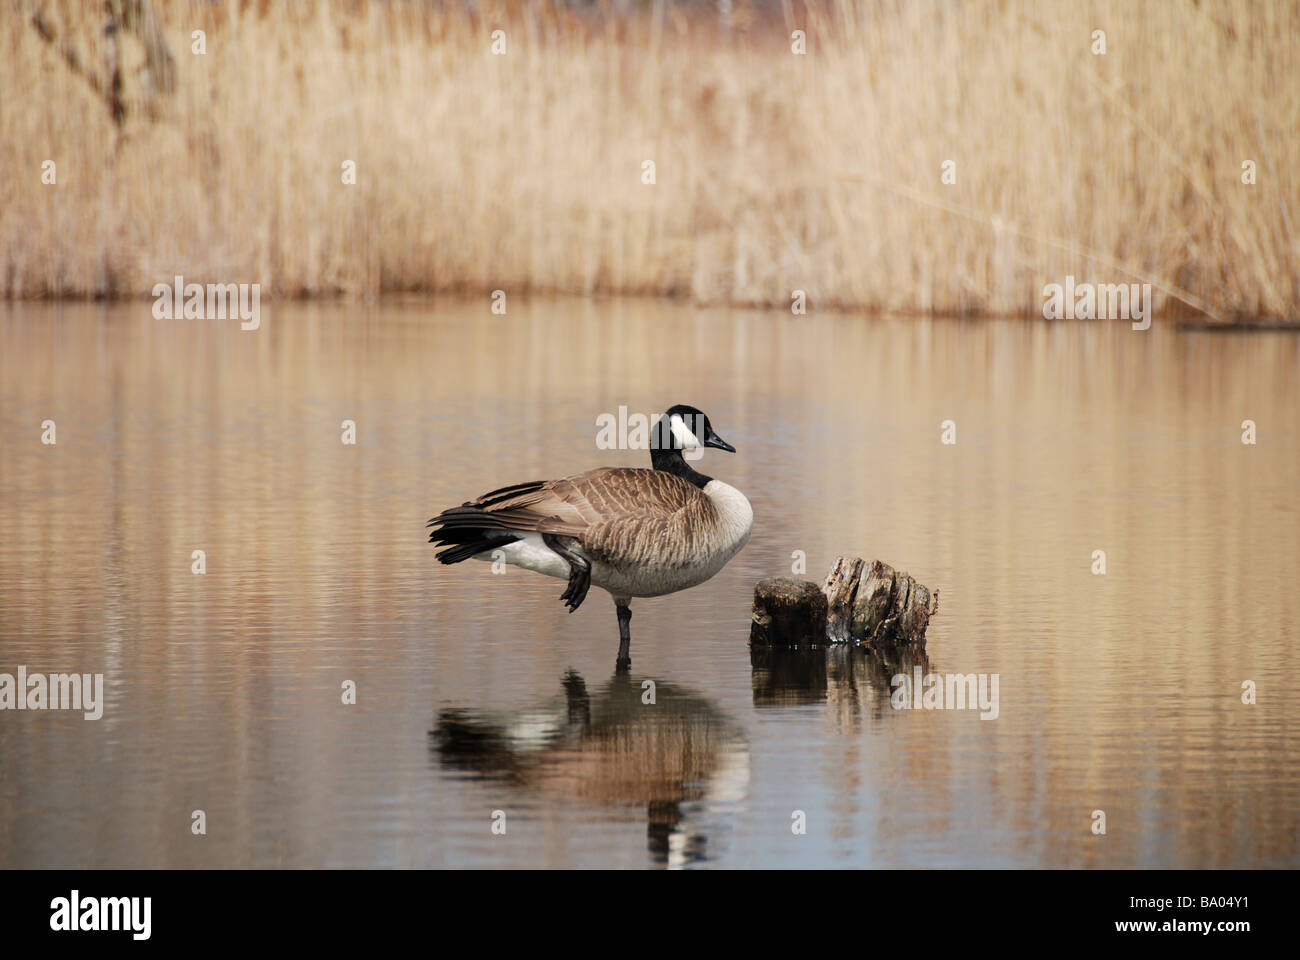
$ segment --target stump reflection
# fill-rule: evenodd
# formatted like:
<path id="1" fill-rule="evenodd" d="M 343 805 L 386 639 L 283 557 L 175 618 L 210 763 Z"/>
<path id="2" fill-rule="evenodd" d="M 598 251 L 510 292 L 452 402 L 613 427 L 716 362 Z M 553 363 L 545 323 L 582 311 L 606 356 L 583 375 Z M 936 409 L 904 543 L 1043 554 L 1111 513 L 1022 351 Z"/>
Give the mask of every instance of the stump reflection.
<path id="1" fill-rule="evenodd" d="M 839 643 L 814 646 L 792 647 L 753 645 L 751 651 L 753 702 L 757 708 L 785 707 L 825 703 L 838 709 L 842 722 L 855 727 L 864 714 L 878 721 L 892 711 L 890 705 L 893 676 L 910 673 L 917 666 L 927 673 L 932 668 L 923 647 L 909 646 L 883 652 L 865 644 Z"/>

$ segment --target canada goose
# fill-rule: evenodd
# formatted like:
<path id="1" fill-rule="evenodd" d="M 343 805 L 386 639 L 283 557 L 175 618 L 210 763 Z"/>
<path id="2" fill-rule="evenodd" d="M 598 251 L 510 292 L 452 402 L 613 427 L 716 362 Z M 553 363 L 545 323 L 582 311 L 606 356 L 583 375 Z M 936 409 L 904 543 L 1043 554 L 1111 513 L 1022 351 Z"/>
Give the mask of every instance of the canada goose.
<path id="1" fill-rule="evenodd" d="M 652 469 L 603 467 L 558 480 L 520 483 L 495 490 L 461 506 L 447 509 L 430 521 L 430 541 L 446 548 L 435 555 L 445 565 L 471 558 L 503 561 L 569 582 L 560 598 L 572 613 L 582 604 L 591 583 L 606 590 L 614 599 L 620 632 L 618 667 L 630 665 L 630 598 L 660 596 L 698 585 L 715 575 L 749 540 L 754 513 L 746 497 L 732 486 L 697 472 L 686 461 L 683 451 L 711 447 L 735 453 L 735 449 L 715 433 L 707 416 L 694 407 L 677 404 L 657 419 L 650 440 Z"/>

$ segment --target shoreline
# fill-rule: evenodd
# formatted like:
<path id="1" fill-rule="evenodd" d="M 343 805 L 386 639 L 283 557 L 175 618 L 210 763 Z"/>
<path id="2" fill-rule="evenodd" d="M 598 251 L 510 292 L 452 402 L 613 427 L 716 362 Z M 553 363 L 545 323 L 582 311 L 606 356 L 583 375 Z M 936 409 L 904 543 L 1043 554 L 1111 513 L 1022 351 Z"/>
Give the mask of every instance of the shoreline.
<path id="1" fill-rule="evenodd" d="M 1018 322 L 1057 325 L 1130 323 L 1122 318 L 1087 318 L 1055 319 L 1024 313 L 916 311 L 868 306 L 810 306 L 805 314 L 789 315 L 792 322 L 824 315 L 841 318 L 857 315 L 865 320 L 896 319 L 953 322 Z M 426 292 L 394 291 L 371 298 L 357 298 L 344 295 L 309 295 L 290 297 L 263 296 L 262 302 L 272 308 L 278 305 L 306 306 L 317 305 L 370 309 L 387 307 L 418 306 L 433 307 L 440 303 L 460 306 L 479 300 L 490 309 L 492 290 L 469 292 Z M 654 302 L 690 310 L 789 314 L 788 304 L 702 303 L 679 296 L 638 293 L 585 294 L 565 292 L 534 291 L 512 295 L 512 303 L 533 303 L 541 301 L 579 301 L 590 304 L 609 302 Z M 1207 317 L 1176 313 L 1164 318 L 1166 325 L 1185 331 L 1216 332 L 1273 332 L 1300 333 L 1300 319 L 1265 316 L 1232 318 L 1220 321 Z M 119 306 L 134 303 L 151 307 L 156 299 L 147 295 L 131 296 L 96 295 L 22 298 L 0 297 L 0 309 L 36 305 L 46 306 L 81 305 Z M 168 317 L 161 322 L 204 322 L 207 318 Z M 1159 314 L 1152 326 L 1161 325 Z"/>

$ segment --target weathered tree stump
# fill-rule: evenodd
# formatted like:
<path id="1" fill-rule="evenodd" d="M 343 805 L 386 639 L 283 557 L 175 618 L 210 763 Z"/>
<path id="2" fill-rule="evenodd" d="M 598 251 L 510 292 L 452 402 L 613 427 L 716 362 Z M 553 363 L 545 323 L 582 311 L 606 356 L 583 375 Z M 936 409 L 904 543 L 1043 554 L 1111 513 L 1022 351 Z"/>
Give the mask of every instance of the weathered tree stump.
<path id="1" fill-rule="evenodd" d="M 824 643 L 827 612 L 827 597 L 815 583 L 787 578 L 763 579 L 756 584 L 752 617 L 751 642 L 762 645 L 795 646 Z"/>
<path id="2" fill-rule="evenodd" d="M 933 593 L 909 575 L 877 560 L 869 563 L 860 558 L 840 557 L 834 562 L 823 586 L 784 577 L 760 581 L 755 589 L 751 643 L 767 645 L 796 645 L 860 641 L 882 650 L 903 647 L 924 648 L 926 630 L 938 607 L 938 590 Z"/>

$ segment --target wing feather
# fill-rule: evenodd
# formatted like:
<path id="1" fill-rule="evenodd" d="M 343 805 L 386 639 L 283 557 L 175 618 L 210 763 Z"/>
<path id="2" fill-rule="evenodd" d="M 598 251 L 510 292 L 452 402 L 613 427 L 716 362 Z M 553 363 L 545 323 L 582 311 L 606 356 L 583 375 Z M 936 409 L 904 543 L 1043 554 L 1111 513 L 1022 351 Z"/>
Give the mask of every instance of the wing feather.
<path id="1" fill-rule="evenodd" d="M 546 533 L 574 537 L 589 556 L 615 564 L 644 563 L 651 555 L 663 558 L 665 547 L 685 554 L 690 536 L 713 506 L 697 487 L 669 473 L 645 468 L 601 468 L 557 480 L 520 483 L 494 490 L 459 507 L 451 508 L 429 522 L 440 529 L 433 534 L 467 529 Z"/>

